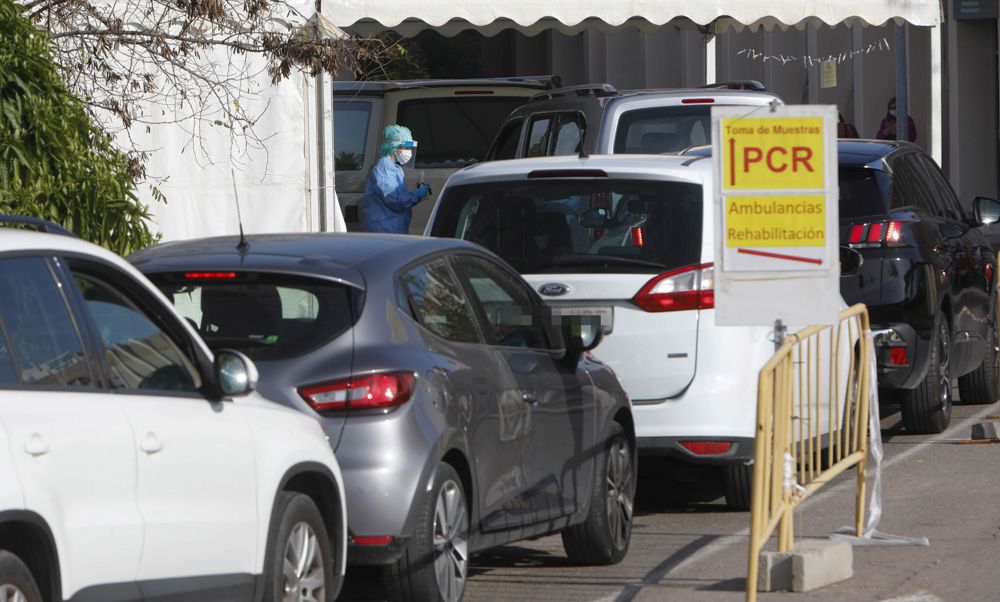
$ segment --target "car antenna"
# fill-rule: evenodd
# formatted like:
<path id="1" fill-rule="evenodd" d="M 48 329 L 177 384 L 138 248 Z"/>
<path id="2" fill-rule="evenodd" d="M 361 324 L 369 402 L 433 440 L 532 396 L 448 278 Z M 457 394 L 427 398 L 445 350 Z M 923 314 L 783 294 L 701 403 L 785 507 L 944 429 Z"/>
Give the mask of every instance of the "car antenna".
<path id="1" fill-rule="evenodd" d="M 240 235 L 240 239 L 236 247 L 237 250 L 241 253 L 246 253 L 249 249 L 249 244 L 245 238 L 242 224 L 242 220 L 239 202 L 238 190 L 236 185 L 234 169 L 231 166 L 231 174 L 234 191 L 234 197 L 236 205 L 239 228 Z"/>

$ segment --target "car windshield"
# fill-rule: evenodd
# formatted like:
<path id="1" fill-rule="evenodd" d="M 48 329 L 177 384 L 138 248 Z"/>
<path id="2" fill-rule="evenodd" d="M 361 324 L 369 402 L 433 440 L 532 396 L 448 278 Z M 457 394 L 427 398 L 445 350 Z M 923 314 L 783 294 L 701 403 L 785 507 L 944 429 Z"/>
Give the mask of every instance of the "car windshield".
<path id="1" fill-rule="evenodd" d="M 889 205 L 891 177 L 882 171 L 859 167 L 851 167 L 841 166 L 838 171 L 839 177 L 839 219 L 846 219 L 883 214 L 888 212 Z"/>
<path id="2" fill-rule="evenodd" d="M 516 182 L 487 182 L 453 187 L 444 191 L 431 232 L 434 236 L 459 238 L 477 243 L 500 255 L 521 273 L 610 273 L 623 272 L 654 273 L 698 262 L 700 257 L 703 201 L 702 185 L 678 182 L 625 181 L 568 178 L 548 181 Z"/>
<path id="3" fill-rule="evenodd" d="M 172 274 L 151 274 L 150 278 L 174 304 L 177 309 L 195 328 L 213 350 L 227 348 L 241 351 L 254 360 L 280 360 L 301 355 L 338 336 L 353 324 L 349 287 L 324 280 L 278 275 L 238 272 L 231 278 L 208 277 L 204 274 L 187 272 Z"/>

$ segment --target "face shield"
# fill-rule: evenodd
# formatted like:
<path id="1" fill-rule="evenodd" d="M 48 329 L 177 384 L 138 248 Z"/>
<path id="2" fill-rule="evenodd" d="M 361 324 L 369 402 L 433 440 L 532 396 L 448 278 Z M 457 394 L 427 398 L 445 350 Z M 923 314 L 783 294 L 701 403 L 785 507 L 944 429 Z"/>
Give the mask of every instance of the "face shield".
<path id="1" fill-rule="evenodd" d="M 413 140 L 408 140 L 401 143 L 395 151 L 397 163 L 401 165 L 404 169 L 413 170 L 416 163 L 417 142 Z"/>

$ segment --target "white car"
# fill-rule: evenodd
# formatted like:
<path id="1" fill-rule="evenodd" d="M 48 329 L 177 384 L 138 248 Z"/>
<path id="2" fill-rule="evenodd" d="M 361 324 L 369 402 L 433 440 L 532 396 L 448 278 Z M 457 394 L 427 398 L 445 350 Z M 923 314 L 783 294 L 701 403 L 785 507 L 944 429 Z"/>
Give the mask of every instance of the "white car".
<path id="1" fill-rule="evenodd" d="M 0 228 L 0 600 L 134 600 L 166 598 L 180 600 L 334 600 L 344 580 L 347 531 L 341 473 L 318 421 L 254 394 L 256 368 L 240 353 L 223 351 L 214 355 L 156 288 L 119 256 L 70 236 Z M 0 215 L 0 222 L 17 220 Z"/>
<path id="2" fill-rule="evenodd" d="M 769 328 L 716 326 L 714 318 L 714 279 L 712 160 L 706 157 L 664 155 L 593 155 L 486 162 L 453 174 L 442 191 L 425 234 L 475 241 L 502 256 L 532 284 L 556 313 L 600 315 L 605 336 L 594 354 L 614 369 L 632 401 L 639 454 L 664 460 L 680 460 L 680 467 L 696 464 L 720 467 L 727 505 L 732 509 L 748 509 L 750 501 L 758 371 L 775 351 Z M 646 469 L 653 465 L 676 467 L 677 461 L 640 462 Z"/>

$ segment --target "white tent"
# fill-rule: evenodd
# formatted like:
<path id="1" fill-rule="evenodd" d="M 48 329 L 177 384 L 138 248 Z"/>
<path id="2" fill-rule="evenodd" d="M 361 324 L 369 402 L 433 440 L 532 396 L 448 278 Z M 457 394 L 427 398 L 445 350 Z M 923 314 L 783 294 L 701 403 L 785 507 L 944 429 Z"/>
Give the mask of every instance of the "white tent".
<path id="1" fill-rule="evenodd" d="M 939 0 L 575 0 L 518 0 L 502 3 L 491 0 L 425 0 L 418 2 L 399 0 L 346 0 L 323 3 L 323 13 L 337 26 L 365 36 L 388 28 L 404 35 L 411 35 L 430 27 L 445 35 L 452 35 L 466 29 L 474 29 L 486 35 L 492 35 L 504 29 L 514 28 L 531 36 L 551 28 L 568 34 L 592 27 L 606 31 L 628 25 L 646 29 L 657 27 L 679 18 L 684 18 L 699 26 L 710 26 L 714 32 L 730 26 L 743 27 L 803 26 L 808 23 L 850 23 L 859 19 L 868 24 L 879 25 L 891 19 L 902 20 L 918 26 L 936 26 L 940 20 Z"/>

